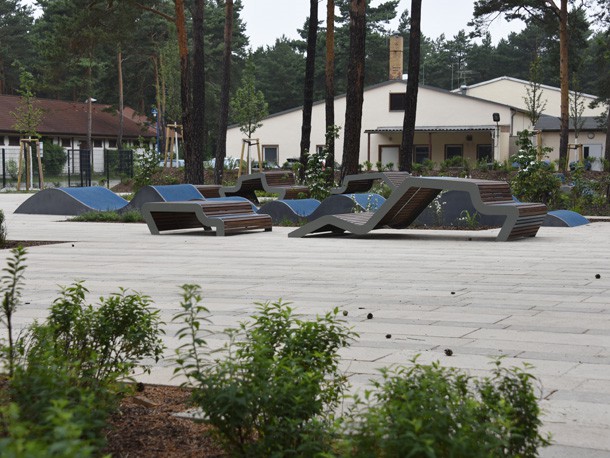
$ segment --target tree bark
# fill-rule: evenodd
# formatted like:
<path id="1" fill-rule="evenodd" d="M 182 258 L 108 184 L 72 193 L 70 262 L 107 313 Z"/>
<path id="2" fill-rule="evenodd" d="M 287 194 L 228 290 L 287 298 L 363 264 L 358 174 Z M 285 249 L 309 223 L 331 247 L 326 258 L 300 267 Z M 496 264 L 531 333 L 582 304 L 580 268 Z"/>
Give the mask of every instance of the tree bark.
<path id="1" fill-rule="evenodd" d="M 122 62 L 122 52 L 120 48 L 119 48 L 117 56 L 118 75 L 119 97 L 118 115 L 119 117 L 119 128 L 117 138 L 117 150 L 119 155 L 122 148 L 124 125 L 124 96 Z"/>
<path id="2" fill-rule="evenodd" d="M 218 127 L 218 139 L 217 148 L 215 156 L 215 171 L 214 176 L 215 184 L 222 184 L 223 179 L 224 163 L 226 156 L 226 139 L 228 122 L 229 106 L 230 78 L 233 23 L 233 0 L 226 0 L 225 5 L 224 49 L 223 54 L 223 60 L 222 77 L 220 99 L 220 109 Z"/>
<path id="3" fill-rule="evenodd" d="M 192 107 L 191 160 L 189 165 L 186 170 L 186 182 L 193 184 L 204 184 L 204 170 L 203 165 L 206 127 L 205 120 L 205 98 L 204 49 L 204 8 L 205 0 L 196 0 L 195 8 L 193 16 L 193 60 L 192 79 L 193 83 L 192 90 Z"/>
<path id="4" fill-rule="evenodd" d="M 365 46 L 366 21 L 365 17 L 366 5 L 366 0 L 350 0 L 350 36 L 349 57 L 347 77 L 346 109 L 343 154 L 341 173 L 341 180 L 347 175 L 358 173 L 358 166 L 360 145 L 363 98 L 364 78 Z"/>
<path id="5" fill-rule="evenodd" d="M 185 181 L 189 184 L 192 173 L 190 167 L 194 167 L 192 153 L 192 125 L 191 104 L 190 81 L 190 72 L 185 14 L 184 7 L 184 0 L 175 0 L 175 22 L 177 30 L 179 52 L 180 64 L 181 106 L 182 110 L 182 128 L 183 144 L 185 163 Z"/>
<path id="6" fill-rule="evenodd" d="M 328 174 L 329 180 L 329 185 L 334 185 L 335 146 L 335 140 L 334 135 L 327 135 L 335 124 L 334 107 L 334 73 L 335 67 L 334 44 L 334 9 L 335 7 L 334 0 L 327 0 L 326 37 L 326 57 L 325 80 L 325 110 L 326 140 L 327 155 L 326 162 L 326 166 L 330 173 Z"/>
<path id="7" fill-rule="evenodd" d="M 604 155 L 606 160 L 610 162 L 610 104 L 608 104 L 607 120 L 606 125 L 606 133 L 605 150 Z"/>
<path id="8" fill-rule="evenodd" d="M 318 0 L 310 0 L 310 14 L 308 26 L 307 50 L 305 74 L 302 128 L 300 146 L 300 161 L 302 166 L 299 171 L 301 182 L 304 178 L 308 155 L 310 148 L 311 126 L 313 99 L 313 93 L 316 49 L 318 22 Z"/>
<path id="9" fill-rule="evenodd" d="M 561 0 L 560 15 L 560 84 L 561 99 L 560 108 L 561 113 L 560 130 L 560 148 L 559 152 L 560 166 L 567 168 L 568 164 L 569 119 L 569 78 L 568 34 L 568 15 L 567 6 L 568 0 Z"/>
<path id="10" fill-rule="evenodd" d="M 405 111 L 403 123 L 403 128 L 399 159 L 399 170 L 411 172 L 412 168 L 414 139 L 416 119 L 417 102 L 419 81 L 420 59 L 421 19 L 421 10 L 422 0 L 412 0 L 411 5 L 411 15 L 409 41 L 408 78 L 406 92 Z"/>

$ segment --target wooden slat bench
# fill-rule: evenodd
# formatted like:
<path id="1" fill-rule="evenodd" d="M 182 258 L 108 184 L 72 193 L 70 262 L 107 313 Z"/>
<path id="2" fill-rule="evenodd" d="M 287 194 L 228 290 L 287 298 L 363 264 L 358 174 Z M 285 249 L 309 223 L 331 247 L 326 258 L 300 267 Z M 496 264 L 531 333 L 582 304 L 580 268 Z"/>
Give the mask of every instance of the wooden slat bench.
<path id="1" fill-rule="evenodd" d="M 241 196 L 246 198 L 258 205 L 258 200 L 255 194 L 256 190 L 264 191 L 278 195 L 278 199 L 295 199 L 302 196 L 309 197 L 310 192 L 308 187 L 296 185 L 294 173 L 286 171 L 274 171 L 270 172 L 255 173 L 247 175 L 242 175 L 238 180 L 235 186 L 231 187 L 224 187 L 219 190 L 222 197 L 233 196 Z"/>
<path id="2" fill-rule="evenodd" d="M 195 185 L 195 186 L 201 195 L 205 198 L 216 198 L 221 197 L 220 193 L 221 185 Z"/>
<path id="3" fill-rule="evenodd" d="M 412 176 L 407 172 L 368 172 L 354 175 L 348 175 L 344 178 L 341 186 L 331 189 L 331 194 L 345 194 L 364 193 L 369 192 L 376 181 L 381 181 L 388 185 L 393 190 L 397 188 L 407 177 Z"/>
<path id="4" fill-rule="evenodd" d="M 366 212 L 355 214 L 345 214 L 324 216 L 313 221 L 290 233 L 289 237 L 299 237 L 318 232 L 341 232 L 346 231 L 356 234 L 365 234 L 372 230 L 387 227 L 399 229 L 408 227 L 417 217 L 434 199 L 442 190 L 454 190 L 468 192 L 476 211 L 482 214 L 505 216 L 505 221 L 496 240 L 506 241 L 524 237 L 532 237 L 536 235 L 547 213 L 547 208 L 544 204 L 514 202 L 509 186 L 507 182 L 440 177 L 407 177 L 393 192 L 383 205 L 375 212 Z"/>
<path id="5" fill-rule="evenodd" d="M 246 201 L 242 202 L 236 201 L 189 201 L 187 202 L 164 202 L 146 203 L 142 208 L 142 214 L 152 234 L 157 235 L 163 231 L 202 228 L 207 231 L 215 228 L 217 236 L 223 236 L 228 233 L 256 229 L 272 230 L 272 218 L 268 215 L 255 213 L 250 203 Z"/>

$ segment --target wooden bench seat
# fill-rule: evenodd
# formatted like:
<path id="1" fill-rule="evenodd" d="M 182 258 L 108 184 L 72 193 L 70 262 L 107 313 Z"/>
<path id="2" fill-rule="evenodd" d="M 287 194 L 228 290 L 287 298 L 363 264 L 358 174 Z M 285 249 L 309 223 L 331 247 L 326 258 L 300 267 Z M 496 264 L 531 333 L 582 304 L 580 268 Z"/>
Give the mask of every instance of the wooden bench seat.
<path id="1" fill-rule="evenodd" d="M 290 233 L 289 237 L 299 237 L 318 232 L 341 232 L 346 231 L 356 234 L 365 234 L 372 230 L 387 227 L 399 229 L 408 227 L 441 191 L 448 190 L 464 191 L 469 193 L 471 200 L 477 212 L 488 215 L 500 215 L 505 217 L 504 223 L 496 239 L 501 242 L 524 237 L 532 237 L 536 235 L 547 213 L 547 207 L 540 203 L 523 203 L 514 201 L 508 183 L 500 181 L 477 180 L 446 177 L 406 177 L 385 202 L 376 212 L 370 212 L 324 216 L 313 221 Z"/>
<path id="2" fill-rule="evenodd" d="M 272 221 L 269 215 L 255 213 L 250 203 L 246 201 L 190 201 L 186 202 L 164 202 L 146 203 L 142 208 L 142 213 L 151 233 L 157 235 L 163 231 L 203 228 L 205 230 L 215 229 L 217 236 L 223 236 L 228 233 L 233 232 L 257 229 L 272 230 Z"/>
<path id="3" fill-rule="evenodd" d="M 295 177 L 293 172 L 285 171 L 274 171 L 270 172 L 263 172 L 240 176 L 235 186 L 231 187 L 221 187 L 220 192 L 221 196 L 225 197 L 232 196 L 241 196 L 246 198 L 258 205 L 259 203 L 255 193 L 256 190 L 264 191 L 278 195 L 278 199 L 294 199 L 302 197 L 309 197 L 310 191 L 307 186 L 296 185 Z"/>

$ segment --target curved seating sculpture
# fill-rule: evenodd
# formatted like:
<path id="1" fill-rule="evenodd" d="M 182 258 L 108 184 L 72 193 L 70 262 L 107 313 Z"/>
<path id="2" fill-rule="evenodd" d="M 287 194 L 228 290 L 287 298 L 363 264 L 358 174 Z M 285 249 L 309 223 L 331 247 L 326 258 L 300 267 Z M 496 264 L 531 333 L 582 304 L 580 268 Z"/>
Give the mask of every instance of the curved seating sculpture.
<path id="1" fill-rule="evenodd" d="M 185 201 L 199 199 L 203 199 L 202 195 L 194 185 L 188 184 L 177 184 L 175 185 L 155 185 L 145 186 L 138 190 L 128 205 L 124 207 L 121 211 L 140 210 L 145 203 L 152 202 L 164 202 Z"/>
<path id="2" fill-rule="evenodd" d="M 391 171 L 387 172 L 367 172 L 353 175 L 349 175 L 344 178 L 341 186 L 331 189 L 331 194 L 346 194 L 365 193 L 369 192 L 376 181 L 380 181 L 386 184 L 393 190 L 397 188 L 405 179 L 411 176 L 409 172 L 396 172 Z"/>
<path id="3" fill-rule="evenodd" d="M 118 211 L 130 203 L 105 187 L 96 186 L 94 187 L 81 187 L 75 188 L 65 187 L 44 189 L 34 194 L 21 204 L 14 213 L 27 214 L 73 215 L 77 215 L 91 211 Z"/>
<path id="4" fill-rule="evenodd" d="M 232 196 L 241 196 L 246 198 L 257 205 L 260 205 L 254 191 L 259 190 L 277 194 L 279 199 L 296 199 L 301 195 L 308 197 L 310 192 L 308 187 L 296 185 L 294 173 L 285 171 L 274 171 L 270 172 L 263 172 L 240 176 L 235 186 L 231 187 L 221 187 L 220 192 L 221 196 L 225 197 Z"/>
<path id="5" fill-rule="evenodd" d="M 506 216 L 496 240 L 503 241 L 535 236 L 547 213 L 547 207 L 543 204 L 514 202 L 509 186 L 507 182 L 440 177 L 407 177 L 376 212 L 369 212 L 323 216 L 290 233 L 288 237 L 302 237 L 309 234 L 321 232 L 342 233 L 346 231 L 359 235 L 366 234 L 372 230 L 387 227 L 396 229 L 407 228 L 434 199 L 442 190 L 455 190 L 468 192 L 476 210 L 482 214 Z"/>
<path id="6" fill-rule="evenodd" d="M 246 201 L 205 200 L 184 202 L 149 202 L 144 204 L 141 211 L 151 233 L 157 235 L 163 231 L 202 228 L 207 231 L 215 228 L 216 236 L 223 236 L 228 233 L 256 229 L 272 230 L 272 221 L 270 216 L 255 213 L 250 202 Z"/>

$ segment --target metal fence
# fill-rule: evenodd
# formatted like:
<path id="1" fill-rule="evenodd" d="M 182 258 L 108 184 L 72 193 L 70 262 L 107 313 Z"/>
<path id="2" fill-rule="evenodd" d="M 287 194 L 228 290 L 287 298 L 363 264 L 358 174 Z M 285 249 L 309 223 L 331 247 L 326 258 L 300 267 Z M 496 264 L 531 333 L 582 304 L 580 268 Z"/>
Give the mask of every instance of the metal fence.
<path id="1" fill-rule="evenodd" d="M 51 183 L 55 186 L 78 187 L 85 187 L 95 185 L 103 185 L 109 187 L 125 179 L 133 178 L 134 172 L 134 150 L 100 149 L 94 149 L 93 154 L 87 149 L 66 149 L 66 162 L 63 168 L 63 172 L 56 176 L 49 176 L 45 174 L 45 183 Z M 16 186 L 18 173 L 17 164 L 20 154 L 3 148 L 1 152 L 2 174 L 2 188 Z M 36 161 L 31 161 L 35 170 L 29 171 L 25 170 L 24 173 L 38 173 Z"/>

